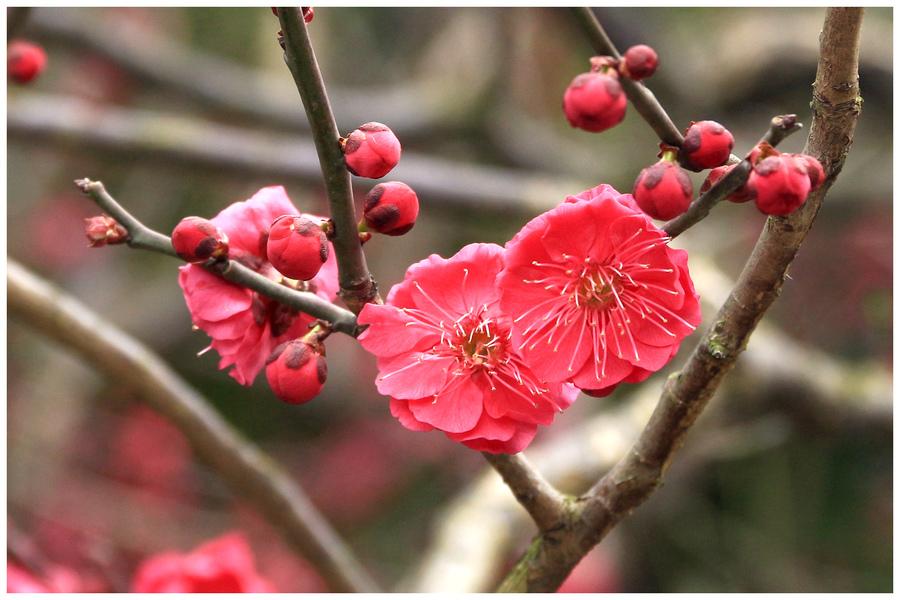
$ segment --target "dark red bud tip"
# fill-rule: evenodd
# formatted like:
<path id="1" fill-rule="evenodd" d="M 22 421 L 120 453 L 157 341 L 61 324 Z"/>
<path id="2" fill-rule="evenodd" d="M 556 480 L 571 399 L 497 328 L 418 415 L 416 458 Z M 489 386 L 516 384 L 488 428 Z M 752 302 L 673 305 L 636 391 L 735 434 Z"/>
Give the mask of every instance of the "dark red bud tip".
<path id="1" fill-rule="evenodd" d="M 341 147 L 344 154 L 346 165 L 349 171 L 357 176 L 376 179 L 384 176 L 392 170 L 400 160 L 401 152 L 401 146 L 399 141 L 392 131 L 386 125 L 375 122 L 370 122 L 360 126 L 341 140 Z"/>
<path id="2" fill-rule="evenodd" d="M 658 56 L 655 50 L 649 46 L 645 45 L 637 45 L 631 47 L 624 53 L 623 58 L 619 65 L 619 70 L 622 75 L 631 79 L 637 81 L 647 78 L 653 75 L 658 66 Z"/>
<path id="3" fill-rule="evenodd" d="M 277 397 L 286 403 L 300 404 L 310 401 L 320 393 L 327 377 L 327 366 L 324 356 L 324 348 L 319 342 L 297 339 L 280 344 L 266 361 L 266 377 L 271 388 Z"/>
<path id="4" fill-rule="evenodd" d="M 684 167 L 696 172 L 721 166 L 728 162 L 734 143 L 734 139 L 731 133 L 722 125 L 714 121 L 708 120 L 691 123 L 685 132 L 685 137 L 679 152 L 679 159 Z"/>
<path id="5" fill-rule="evenodd" d="M 608 71 L 604 73 L 594 72 L 583 73 L 575 77 L 566 89 L 563 100 L 564 113 L 571 126 L 590 132 L 600 132 L 615 126 L 623 120 L 626 112 L 627 100 L 615 71 Z"/>
<path id="6" fill-rule="evenodd" d="M 266 246 L 266 255 L 276 270 L 288 278 L 307 281 L 315 277 L 329 256 L 328 240 L 319 223 L 303 216 L 283 215 L 275 220 L 270 228 Z"/>
<path id="7" fill-rule="evenodd" d="M 190 216 L 181 220 L 172 232 L 172 244 L 178 256 L 189 263 L 202 263 L 212 259 L 227 258 L 229 249 L 227 235 L 217 226 L 209 220 L 194 216 Z"/>
<path id="8" fill-rule="evenodd" d="M 637 204 L 643 211 L 654 219 L 667 220 L 674 218 L 685 212 L 690 205 L 693 189 L 691 181 L 687 173 L 675 163 L 664 160 L 660 161 L 642 170 L 635 182 L 633 196 Z"/>
<path id="9" fill-rule="evenodd" d="M 128 239 L 128 233 L 126 229 L 110 216 L 104 214 L 85 219 L 85 232 L 90 247 L 99 247 L 111 244 L 118 244 L 125 243 Z"/>
<path id="10" fill-rule="evenodd" d="M 314 11 L 313 7 L 301 7 L 302 15 L 305 23 L 309 24 L 314 18 Z"/>
<path id="11" fill-rule="evenodd" d="M 31 81 L 41 73 L 46 68 L 47 57 L 45 52 L 41 46 L 25 41 L 17 40 L 8 45 L 8 51 L 7 65 L 9 78 L 18 83 L 25 84 Z"/>
<path id="12" fill-rule="evenodd" d="M 412 229 L 416 221 L 419 209 L 417 194 L 406 184 L 401 182 L 385 182 L 377 185 L 366 195 L 364 205 L 364 216 L 366 227 L 370 230 L 387 235 L 394 236 L 403 235 Z"/>
<path id="13" fill-rule="evenodd" d="M 757 208 L 765 214 L 782 216 L 790 214 L 804 204 L 811 188 L 810 177 L 805 163 L 789 155 L 782 154 L 765 158 L 755 165 L 747 183 L 754 191 Z"/>

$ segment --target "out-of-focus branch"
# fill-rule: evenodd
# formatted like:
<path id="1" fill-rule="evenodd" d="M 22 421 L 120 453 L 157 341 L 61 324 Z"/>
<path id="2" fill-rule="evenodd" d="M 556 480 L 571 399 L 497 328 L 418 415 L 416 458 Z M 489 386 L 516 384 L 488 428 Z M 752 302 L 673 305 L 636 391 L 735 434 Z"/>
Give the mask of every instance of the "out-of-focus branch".
<path id="1" fill-rule="evenodd" d="M 134 388 L 143 400 L 167 418 L 184 433 L 200 457 L 210 464 L 231 487 L 252 502 L 269 521 L 306 557 L 317 566 L 335 591 L 376 591 L 376 587 L 354 556 L 317 510 L 300 487 L 269 457 L 241 436 L 209 406 L 203 398 L 147 348 L 70 296 L 42 280 L 14 261 L 8 260 L 7 288 L 9 311 L 39 331 L 72 349 L 115 382 Z"/>
<path id="2" fill-rule="evenodd" d="M 32 7 L 11 7 L 7 9 L 7 38 L 8 42 L 17 36 L 21 31 L 28 20 L 32 10 Z"/>
<path id="3" fill-rule="evenodd" d="M 12 142 L 39 143 L 83 153 L 87 151 L 98 152 L 118 160 L 133 158 L 183 168 L 204 169 L 219 176 L 272 178 L 286 183 L 321 184 L 321 173 L 311 139 L 298 136 L 259 132 L 187 117 L 142 110 L 105 107 L 100 109 L 86 102 L 66 97 L 20 93 L 8 103 L 7 126 L 9 138 Z M 443 206 L 495 211 L 538 212 L 552 207 L 567 195 L 591 187 L 591 181 L 566 179 L 524 171 L 456 162 L 404 151 L 403 160 L 391 173 L 416 189 L 422 203 L 436 208 Z"/>
<path id="4" fill-rule="evenodd" d="M 803 207 L 788 217 L 770 217 L 736 285 L 681 372 L 670 376 L 657 406 L 638 439 L 625 456 L 584 496 L 579 499 L 568 527 L 540 534 L 501 584 L 499 591 L 552 591 L 557 589 L 581 558 L 619 522 L 647 499 L 659 485 L 676 451 L 724 377 L 733 367 L 759 321 L 779 294 L 788 268 L 812 224 L 824 197 L 839 172 L 850 146 L 860 108 L 857 67 L 862 8 L 828 10 L 820 41 L 820 60 L 814 90 L 814 124 L 807 142 L 807 152 L 819 159 L 826 171 L 826 180 L 820 188 L 811 193 Z"/>
<path id="5" fill-rule="evenodd" d="M 83 10 L 56 7 L 35 12 L 29 26 L 36 36 L 48 42 L 67 44 L 80 53 L 87 51 L 102 56 L 138 78 L 173 91 L 202 105 L 232 115 L 247 118 L 257 123 L 295 130 L 309 130 L 308 120 L 296 110 L 296 105 L 279 77 L 263 74 L 259 69 L 244 66 L 148 32 L 142 27 L 114 17 L 98 28 L 98 17 L 86 17 Z M 395 133 L 411 135 L 446 124 L 457 114 L 442 103 L 440 95 L 424 93 L 431 80 L 397 84 L 381 89 L 341 88 L 336 95 L 336 108 L 350 123 L 357 124 L 371 120 L 374 114 L 378 120 L 390 124 Z M 267 8 L 259 7 L 260 12 L 272 17 Z"/>
<path id="6" fill-rule="evenodd" d="M 203 267 L 227 280 L 253 290 L 286 305 L 316 317 L 330 322 L 335 330 L 354 336 L 357 332 L 357 323 L 353 314 L 327 301 L 312 293 L 296 290 L 280 284 L 255 272 L 237 261 L 225 259 L 204 264 Z M 147 227 L 121 206 L 106 190 L 101 182 L 88 179 L 80 179 L 75 182 L 81 191 L 92 198 L 103 211 L 111 216 L 129 232 L 128 244 L 132 247 L 161 253 L 178 258 L 170 238 Z"/>
<path id="7" fill-rule="evenodd" d="M 746 183 L 752 168 L 749 158 L 745 158 L 738 164 L 724 177 L 693 202 L 685 213 L 667 222 L 662 228 L 672 239 L 707 217 L 713 207 Z M 759 143 L 767 143 L 774 147 L 792 133 L 803 127 L 794 114 L 776 116 L 772 119 L 768 131 L 761 139 Z"/>
<path id="8" fill-rule="evenodd" d="M 311 129 L 329 202 L 333 227 L 333 243 L 337 261 L 341 297 L 350 310 L 358 314 L 367 302 L 380 302 L 376 284 L 369 272 L 359 236 L 350 174 L 345 164 L 338 131 L 324 83 L 300 8 L 277 8 L 284 37 L 284 53 L 285 61 L 296 83 Z"/>

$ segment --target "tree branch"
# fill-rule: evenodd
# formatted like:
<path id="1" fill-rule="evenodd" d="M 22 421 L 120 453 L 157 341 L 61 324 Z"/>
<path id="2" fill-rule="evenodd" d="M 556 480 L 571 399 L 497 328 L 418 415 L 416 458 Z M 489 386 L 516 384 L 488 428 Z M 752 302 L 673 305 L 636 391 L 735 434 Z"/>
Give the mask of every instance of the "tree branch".
<path id="1" fill-rule="evenodd" d="M 860 26 L 863 12 L 861 8 L 829 8 L 820 40 L 820 60 L 814 90 L 814 116 L 806 151 L 820 160 L 826 171 L 825 183 L 810 195 L 803 207 L 788 217 L 770 217 L 736 285 L 682 371 L 669 377 L 657 406 L 640 436 L 627 454 L 584 496 L 579 498 L 568 526 L 559 531 L 540 534 L 500 586 L 500 591 L 554 591 L 581 558 L 621 520 L 648 498 L 658 486 L 676 451 L 724 377 L 732 368 L 758 322 L 780 293 L 786 274 L 849 150 L 861 104 L 857 75 Z"/>
<path id="2" fill-rule="evenodd" d="M 670 238 L 674 238 L 709 215 L 713 207 L 746 183 L 752 168 L 749 158 L 745 158 L 738 164 L 725 176 L 692 203 L 686 212 L 664 224 L 662 228 L 668 234 Z M 790 114 L 777 116 L 772 119 L 768 131 L 761 139 L 759 143 L 767 142 L 774 147 L 792 133 L 802 128 L 802 124 L 797 121 L 796 115 Z"/>
<path id="3" fill-rule="evenodd" d="M 340 295 L 351 311 L 358 314 L 367 302 L 380 302 L 376 284 L 369 273 L 359 237 L 350 174 L 346 167 L 339 141 L 340 137 L 300 7 L 276 9 L 284 36 L 284 53 L 285 61 L 295 81 L 310 124 L 329 201 L 334 229 L 333 242 L 339 270 Z"/>
<path id="4" fill-rule="evenodd" d="M 565 517 L 566 509 L 566 498 L 542 477 L 542 476 L 527 460 L 523 454 L 510 455 L 504 454 L 493 454 L 484 452 L 484 457 L 499 474 L 521 504 L 531 516 L 540 531 L 549 531 L 561 525 Z"/>
<path id="5" fill-rule="evenodd" d="M 169 113 L 105 106 L 101 112 L 85 101 L 63 96 L 21 92 L 9 101 L 7 120 L 10 143 L 54 147 L 63 152 L 95 152 L 117 160 L 124 156 L 146 162 L 188 170 L 193 173 L 199 169 L 245 183 L 248 177 L 279 180 L 286 183 L 321 184 L 321 172 L 312 141 L 306 137 L 257 131 Z M 567 195 L 591 186 L 591 180 L 565 178 L 546 173 L 452 161 L 404 150 L 403 159 L 391 174 L 415 188 L 422 203 L 435 207 L 468 208 L 480 211 L 530 213 L 546 210 Z M 364 179 L 356 179 L 357 191 L 366 191 Z"/>
<path id="6" fill-rule="evenodd" d="M 259 274 L 234 260 L 224 260 L 202 265 L 209 271 L 227 280 L 255 291 L 280 303 L 331 323 L 334 329 L 352 336 L 357 335 L 357 324 L 354 314 L 327 301 L 312 293 L 292 289 Z M 76 185 L 96 202 L 99 207 L 123 226 L 129 233 L 128 244 L 132 247 L 161 253 L 178 258 L 171 243 L 170 238 L 147 227 L 120 205 L 115 200 L 106 190 L 102 183 L 85 178 L 76 181 Z"/>
<path id="7" fill-rule="evenodd" d="M 312 504 L 302 489 L 269 457 L 241 436 L 209 406 L 201 396 L 147 348 L 73 298 L 42 280 L 14 261 L 8 260 L 7 282 L 9 310 L 39 331 L 72 349 L 116 383 L 133 387 L 145 401 L 182 431 L 202 459 L 209 463 L 234 490 L 248 498 L 293 545 L 315 564 L 334 591 L 378 591 L 376 586 L 350 551 Z"/>

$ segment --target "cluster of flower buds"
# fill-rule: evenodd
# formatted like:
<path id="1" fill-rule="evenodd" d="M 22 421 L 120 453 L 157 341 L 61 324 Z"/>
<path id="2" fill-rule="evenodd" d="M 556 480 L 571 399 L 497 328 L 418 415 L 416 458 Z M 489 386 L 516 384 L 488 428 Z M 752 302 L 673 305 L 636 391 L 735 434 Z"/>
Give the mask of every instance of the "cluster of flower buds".
<path id="1" fill-rule="evenodd" d="M 706 120 L 691 123 L 684 133 L 684 141 L 678 148 L 661 143 L 660 162 L 642 170 L 635 182 L 633 196 L 642 210 L 653 218 L 667 220 L 679 216 L 689 208 L 693 192 L 693 185 L 684 167 L 697 172 L 711 168 L 716 175 L 716 181 L 724 175 L 723 167 L 729 159 L 734 143 L 733 135 L 724 127 L 715 121 Z"/>
<path id="2" fill-rule="evenodd" d="M 825 178 L 824 169 L 817 159 L 809 155 L 801 154 L 781 153 L 767 143 L 760 143 L 748 155 L 752 170 L 747 182 L 726 198 L 731 202 L 741 203 L 753 200 L 760 211 L 765 214 L 782 216 L 790 214 L 804 204 L 810 192 L 820 187 Z M 717 167 L 712 170 L 701 188 L 701 192 L 707 191 L 733 169 L 734 165 Z"/>
<path id="3" fill-rule="evenodd" d="M 654 73 L 658 64 L 658 57 L 653 49 L 645 45 L 637 45 L 628 49 L 620 60 L 609 56 L 595 56 L 590 59 L 591 68 L 589 72 L 577 75 L 568 86 L 563 96 L 563 110 L 571 126 L 591 132 L 600 132 L 615 126 L 623 120 L 626 112 L 627 100 L 620 81 L 620 76 L 637 81 L 649 77 Z"/>
<path id="4" fill-rule="evenodd" d="M 276 347 L 266 363 L 266 377 L 271 389 L 280 400 L 291 404 L 303 404 L 315 398 L 321 391 L 327 377 L 327 364 L 325 358 L 325 349 L 319 332 L 314 331 L 304 337 L 285 342 Z"/>
<path id="5" fill-rule="evenodd" d="M 363 217 L 358 226 L 361 241 L 366 242 L 373 232 L 394 236 L 402 235 L 413 229 L 418 215 L 418 198 L 414 190 L 403 182 L 392 181 L 376 184 L 365 197 Z M 395 134 L 385 124 L 369 121 L 339 140 L 347 169 L 356 176 L 374 179 L 384 177 L 399 163 L 401 152 L 401 145 Z"/>
<path id="6" fill-rule="evenodd" d="M 7 53 L 7 61 L 8 77 L 16 83 L 25 84 L 36 78 L 46 68 L 47 57 L 45 52 L 41 46 L 27 41 L 17 40 L 9 43 Z"/>

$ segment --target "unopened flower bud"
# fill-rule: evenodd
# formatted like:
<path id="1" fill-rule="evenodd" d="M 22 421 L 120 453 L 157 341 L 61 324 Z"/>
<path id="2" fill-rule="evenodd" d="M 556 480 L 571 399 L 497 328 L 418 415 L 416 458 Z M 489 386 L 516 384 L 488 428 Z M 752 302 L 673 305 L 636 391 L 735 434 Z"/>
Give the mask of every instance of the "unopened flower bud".
<path id="1" fill-rule="evenodd" d="M 759 210 L 765 214 L 772 215 L 787 215 L 793 212 L 805 202 L 811 187 L 810 178 L 803 162 L 784 154 L 766 158 L 755 165 L 748 181 L 748 185 L 754 190 L 756 204 Z"/>
<path id="2" fill-rule="evenodd" d="M 292 404 L 301 404 L 309 401 L 319 394 L 327 378 L 327 366 L 324 354 L 324 347 L 319 343 L 296 339 L 279 345 L 268 359 L 266 365 L 266 376 L 271 389 L 280 400 Z"/>
<path id="3" fill-rule="evenodd" d="M 700 189 L 701 194 L 705 193 L 729 173 L 736 165 L 725 165 L 711 170 Z M 743 203 L 753 199 L 752 189 L 745 182 L 742 186 L 727 196 L 726 199 L 732 202 L 739 203 Z"/>
<path id="4" fill-rule="evenodd" d="M 624 54 L 619 66 L 620 72 L 622 75 L 636 81 L 647 78 L 653 75 L 658 65 L 658 56 L 655 50 L 649 46 L 641 44 L 628 48 Z"/>
<path id="5" fill-rule="evenodd" d="M 364 216 L 366 227 L 371 230 L 380 233 L 393 236 L 403 235 L 413 228 L 417 218 L 419 207 L 417 195 L 407 184 L 400 182 L 385 182 L 377 185 L 366 195 L 364 205 Z"/>
<path id="6" fill-rule="evenodd" d="M 684 141 L 679 151 L 679 159 L 684 167 L 696 172 L 721 166 L 727 162 L 734 144 L 734 139 L 731 133 L 719 123 L 709 120 L 692 123 L 686 131 Z"/>
<path id="7" fill-rule="evenodd" d="M 615 126 L 624 119 L 627 103 L 627 99 L 623 91 L 616 72 L 610 68 L 601 67 L 600 71 L 583 73 L 575 77 L 566 89 L 563 100 L 564 113 L 571 126 L 591 132 L 600 132 Z"/>
<path id="8" fill-rule="evenodd" d="M 31 81 L 44 70 L 47 60 L 46 54 L 41 46 L 25 41 L 18 40 L 8 44 L 8 56 L 7 60 L 8 76 L 17 83 L 24 84 Z"/>
<path id="9" fill-rule="evenodd" d="M 85 233 L 91 247 L 99 247 L 111 244 L 120 244 L 128 241 L 128 233 L 126 229 L 110 216 L 104 214 L 85 219 Z"/>
<path id="10" fill-rule="evenodd" d="M 400 160 L 401 150 L 400 142 L 391 130 L 386 125 L 375 122 L 370 122 L 362 125 L 340 141 L 348 170 L 357 176 L 375 179 L 383 177 L 393 169 Z"/>
<path id="11" fill-rule="evenodd" d="M 804 154 L 788 154 L 795 159 L 803 163 L 807 170 L 811 186 L 810 191 L 818 189 L 824 181 L 825 177 L 824 169 L 819 161 L 814 157 Z"/>
<path id="12" fill-rule="evenodd" d="M 190 216 L 181 220 L 173 230 L 171 238 L 173 247 L 180 258 L 190 263 L 202 263 L 208 260 L 227 257 L 229 249 L 227 236 L 222 230 L 209 220 L 194 216 Z"/>
<path id="13" fill-rule="evenodd" d="M 658 162 L 642 170 L 634 183 L 633 196 L 639 207 L 647 214 L 655 219 L 668 220 L 678 216 L 686 211 L 690 205 L 693 192 L 692 183 L 687 173 L 679 165 L 674 162 L 674 156 L 668 157 L 664 152 L 664 158 Z"/>
<path id="14" fill-rule="evenodd" d="M 266 245 L 266 255 L 274 268 L 288 278 L 307 281 L 315 277 L 327 259 L 329 251 L 326 236 L 319 224 L 312 220 L 301 216 L 285 215 L 276 219 L 270 228 Z"/>

